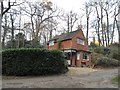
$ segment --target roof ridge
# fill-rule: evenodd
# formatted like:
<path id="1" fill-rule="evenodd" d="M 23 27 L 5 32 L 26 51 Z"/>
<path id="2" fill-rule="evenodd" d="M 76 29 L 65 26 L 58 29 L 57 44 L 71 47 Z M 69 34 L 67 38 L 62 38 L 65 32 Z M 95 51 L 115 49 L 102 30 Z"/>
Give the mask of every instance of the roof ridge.
<path id="1" fill-rule="evenodd" d="M 64 34 L 54 36 L 51 40 L 56 40 L 54 39 L 59 40 L 64 40 L 71 39 L 77 32 L 81 30 L 82 29 L 80 29 L 67 33 L 62 33 Z"/>
<path id="2" fill-rule="evenodd" d="M 75 31 L 63 33 L 59 35 L 55 35 L 57 36 L 64 35 L 64 34 L 68 34 L 79 31 L 81 30 L 75 30 Z"/>

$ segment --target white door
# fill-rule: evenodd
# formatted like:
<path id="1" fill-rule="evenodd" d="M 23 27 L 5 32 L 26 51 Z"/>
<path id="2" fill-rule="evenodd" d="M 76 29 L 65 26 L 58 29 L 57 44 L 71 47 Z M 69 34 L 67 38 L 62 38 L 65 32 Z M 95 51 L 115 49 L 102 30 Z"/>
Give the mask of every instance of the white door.
<path id="1" fill-rule="evenodd" d="M 68 60 L 68 65 L 71 65 L 71 60 Z"/>

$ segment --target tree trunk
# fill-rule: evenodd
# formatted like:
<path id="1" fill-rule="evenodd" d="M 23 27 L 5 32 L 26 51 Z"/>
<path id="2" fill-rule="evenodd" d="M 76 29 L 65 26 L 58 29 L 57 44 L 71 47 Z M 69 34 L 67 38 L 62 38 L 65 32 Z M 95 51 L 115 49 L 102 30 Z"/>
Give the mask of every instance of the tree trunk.
<path id="1" fill-rule="evenodd" d="M 104 39 L 104 32 L 102 28 L 102 46 L 105 46 Z M 102 23 L 102 22 L 101 21 L 101 23 Z M 101 26 L 102 26 L 102 25 L 101 24 Z"/>
<path id="2" fill-rule="evenodd" d="M 100 20 L 98 20 L 98 30 L 97 28 L 98 31 L 97 36 L 98 34 L 98 39 L 99 45 L 99 47 L 101 43 L 100 34 L 99 27 L 100 29 Z"/>
<path id="3" fill-rule="evenodd" d="M 103 24 L 103 10 L 101 5 L 101 23 L 102 35 L 102 44 L 104 47 L 104 37 Z"/>
<path id="4" fill-rule="evenodd" d="M 111 36 L 111 45 L 113 42 L 114 35 L 115 23 L 115 19 L 114 17 L 113 26 L 113 30 Z"/>
<path id="5" fill-rule="evenodd" d="M 19 23 L 19 32 L 20 34 L 21 26 L 21 12 L 20 10 L 20 14 Z M 18 36 L 18 43 L 17 48 L 20 48 L 20 36 Z"/>
<path id="6" fill-rule="evenodd" d="M 69 14 L 67 18 L 68 19 L 67 24 L 67 28 L 68 28 L 67 32 L 69 33 L 70 30 L 69 29 L 70 25 L 69 27 Z"/>
<path id="7" fill-rule="evenodd" d="M 50 38 L 48 39 L 52 39 L 52 30 L 50 30 Z"/>
<path id="8" fill-rule="evenodd" d="M 107 22 L 107 26 L 106 31 L 107 29 L 107 42 L 106 40 L 108 46 L 110 41 L 109 34 L 109 21 L 108 12 L 106 10 Z"/>
<path id="9" fill-rule="evenodd" d="M 31 14 L 31 18 L 32 30 L 32 39 L 34 39 L 35 35 L 34 28 L 33 17 Z"/>
<path id="10" fill-rule="evenodd" d="M 97 27 L 97 33 L 99 45 L 99 47 L 101 43 L 100 34 L 100 30 L 99 32 L 100 26 L 100 19 L 97 7 L 95 7 L 97 14 L 97 25 L 98 29 Z"/>
<path id="11" fill-rule="evenodd" d="M 12 45 L 11 48 L 15 47 L 14 46 L 14 23 L 13 16 L 14 15 L 10 14 L 11 22 L 11 31 L 12 29 L 11 34 L 12 35 L 11 40 Z"/>
<path id="12" fill-rule="evenodd" d="M 118 10 L 118 14 L 119 12 L 118 17 L 118 21 L 117 25 L 118 31 L 118 35 L 119 39 L 118 40 L 120 45 L 120 2 L 119 0 Z"/>
<path id="13" fill-rule="evenodd" d="M 52 26 L 52 21 L 51 23 L 51 27 L 50 34 L 50 38 L 48 39 L 52 39 L 52 31 L 53 33 Z"/>
<path id="14" fill-rule="evenodd" d="M 116 23 L 118 31 L 118 42 L 120 45 L 120 25 L 119 27 L 120 21 L 119 23 L 116 19 Z"/>
<path id="15" fill-rule="evenodd" d="M 107 41 L 109 40 L 107 40 L 107 36 L 106 33 L 107 35 L 106 31 L 104 35 L 105 35 L 105 42 L 107 47 L 109 45 Z"/>
<path id="16" fill-rule="evenodd" d="M 87 29 L 86 34 L 87 46 L 88 44 L 88 38 L 89 26 L 89 16 L 87 16 Z"/>
<path id="17" fill-rule="evenodd" d="M 72 24 L 73 20 L 72 17 L 72 13 L 71 11 L 70 20 L 70 32 L 72 32 Z"/>
<path id="18" fill-rule="evenodd" d="M 5 48 L 5 39 L 7 32 L 7 15 L 5 15 L 5 24 L 3 33 L 2 44 L 2 48 Z"/>

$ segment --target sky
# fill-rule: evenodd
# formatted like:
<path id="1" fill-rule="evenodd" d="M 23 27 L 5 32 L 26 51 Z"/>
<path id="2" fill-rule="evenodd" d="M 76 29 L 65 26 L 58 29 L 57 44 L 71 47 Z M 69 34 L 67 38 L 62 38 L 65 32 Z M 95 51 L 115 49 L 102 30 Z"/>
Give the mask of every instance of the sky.
<path id="1" fill-rule="evenodd" d="M 58 6 L 62 8 L 66 11 L 74 10 L 75 12 L 79 12 L 80 11 L 80 7 L 83 5 L 86 0 L 49 0 L 52 1 L 54 3 Z"/>

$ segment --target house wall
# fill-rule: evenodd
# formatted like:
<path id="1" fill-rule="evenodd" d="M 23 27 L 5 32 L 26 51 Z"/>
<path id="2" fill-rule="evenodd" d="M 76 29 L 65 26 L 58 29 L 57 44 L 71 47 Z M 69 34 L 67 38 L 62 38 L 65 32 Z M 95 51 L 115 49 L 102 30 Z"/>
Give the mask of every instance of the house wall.
<path id="1" fill-rule="evenodd" d="M 61 46 L 60 50 L 61 49 L 70 49 L 68 48 L 72 47 L 72 43 L 71 40 L 65 40 L 67 41 L 62 41 Z M 48 44 L 48 49 L 50 50 L 54 50 L 58 49 L 58 43 L 56 42 L 53 46 L 49 46 Z"/>
<path id="2" fill-rule="evenodd" d="M 82 52 L 79 52 L 80 56 L 80 59 L 75 61 L 77 62 L 76 65 L 77 66 L 81 66 L 82 56 L 83 55 Z"/>
<path id="3" fill-rule="evenodd" d="M 48 49 L 51 50 L 57 50 L 58 48 L 58 43 L 54 43 L 54 45 L 50 46 L 48 44 Z"/>
<path id="4" fill-rule="evenodd" d="M 79 50 L 88 50 L 88 46 L 86 40 L 82 31 L 78 32 L 72 39 L 72 48 Z M 77 39 L 78 37 L 82 39 L 84 39 L 84 41 L 85 45 L 82 45 L 77 43 Z"/>
<path id="5" fill-rule="evenodd" d="M 89 60 L 83 60 L 83 54 L 86 52 L 81 51 L 80 54 L 80 60 L 76 60 L 77 64 L 76 62 L 76 66 L 81 66 L 81 62 L 87 63 L 85 64 L 88 66 L 92 65 L 91 64 L 91 54 L 89 54 Z"/>
<path id="6" fill-rule="evenodd" d="M 86 40 L 82 31 L 80 29 L 80 33 L 79 31 L 71 40 L 67 40 L 63 41 L 62 40 L 61 49 L 67 49 L 72 48 L 78 50 L 88 50 L 88 46 Z M 48 44 L 48 49 L 51 50 L 58 49 L 58 43 L 56 42 L 53 46 L 49 46 Z M 85 45 L 82 45 L 77 43 L 77 38 L 79 37 L 85 40 L 84 43 L 85 41 Z"/>
<path id="7" fill-rule="evenodd" d="M 68 49 L 72 47 L 72 43 L 71 40 L 65 40 L 67 41 L 62 41 L 61 48 L 62 49 Z"/>
<path id="8" fill-rule="evenodd" d="M 72 56 L 72 66 L 76 66 L 75 63 L 76 65 L 75 59 L 76 61 L 76 53 L 73 53 Z"/>
<path id="9" fill-rule="evenodd" d="M 85 65 L 91 66 L 92 65 L 91 58 L 91 54 L 89 54 L 89 61 L 85 63 L 87 64 Z"/>
<path id="10" fill-rule="evenodd" d="M 84 60 L 83 58 L 83 54 L 87 52 L 82 52 L 81 56 L 82 54 L 81 63 L 84 63 L 88 66 L 92 65 L 91 64 L 91 54 L 89 53 L 88 52 L 89 56 L 89 60 Z"/>

